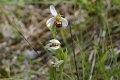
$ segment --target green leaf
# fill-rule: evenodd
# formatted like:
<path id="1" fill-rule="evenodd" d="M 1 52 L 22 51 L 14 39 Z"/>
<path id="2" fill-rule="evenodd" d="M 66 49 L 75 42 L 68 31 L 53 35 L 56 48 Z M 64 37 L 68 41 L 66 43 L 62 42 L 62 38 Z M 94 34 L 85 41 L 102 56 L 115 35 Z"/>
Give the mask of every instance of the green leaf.
<path id="1" fill-rule="evenodd" d="M 103 65 L 104 65 L 105 62 L 107 58 L 108 54 L 107 51 L 100 60 L 98 66 L 99 67 Z"/>

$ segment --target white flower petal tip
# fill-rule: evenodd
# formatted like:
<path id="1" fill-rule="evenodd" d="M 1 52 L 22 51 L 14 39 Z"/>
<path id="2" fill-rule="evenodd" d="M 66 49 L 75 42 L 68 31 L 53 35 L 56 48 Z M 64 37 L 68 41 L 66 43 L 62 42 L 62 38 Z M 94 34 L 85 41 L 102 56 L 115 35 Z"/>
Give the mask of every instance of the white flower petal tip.
<path id="1" fill-rule="evenodd" d="M 50 6 L 50 10 L 53 16 L 57 16 L 58 14 L 56 11 L 55 7 L 52 5 Z"/>
<path id="2" fill-rule="evenodd" d="M 68 26 L 68 21 L 66 19 L 61 17 L 62 25 L 64 27 Z"/>
<path id="3" fill-rule="evenodd" d="M 48 42 L 52 43 L 56 43 L 60 44 L 60 43 L 57 39 L 53 39 Z"/>
<path id="4" fill-rule="evenodd" d="M 60 43 L 57 39 L 53 39 L 49 41 L 49 42 L 44 48 L 50 51 L 55 51 L 60 48 Z"/>
<path id="5" fill-rule="evenodd" d="M 55 17 L 51 17 L 53 18 L 48 19 L 46 23 L 47 27 L 49 27 L 53 25 L 55 21 Z"/>

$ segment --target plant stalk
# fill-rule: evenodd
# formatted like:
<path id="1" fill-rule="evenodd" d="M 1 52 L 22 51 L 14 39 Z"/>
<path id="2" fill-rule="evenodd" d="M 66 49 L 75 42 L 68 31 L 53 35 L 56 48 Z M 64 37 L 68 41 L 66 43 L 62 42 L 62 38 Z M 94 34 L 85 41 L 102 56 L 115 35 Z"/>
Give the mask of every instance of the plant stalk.
<path id="1" fill-rule="evenodd" d="M 71 29 L 71 26 L 70 28 L 70 33 L 72 41 L 72 47 L 74 60 L 75 67 L 77 75 L 77 80 L 81 80 L 79 79 L 79 75 L 78 71 L 76 58 L 74 46 L 73 41 L 72 37 L 73 39 L 73 37 Z"/>

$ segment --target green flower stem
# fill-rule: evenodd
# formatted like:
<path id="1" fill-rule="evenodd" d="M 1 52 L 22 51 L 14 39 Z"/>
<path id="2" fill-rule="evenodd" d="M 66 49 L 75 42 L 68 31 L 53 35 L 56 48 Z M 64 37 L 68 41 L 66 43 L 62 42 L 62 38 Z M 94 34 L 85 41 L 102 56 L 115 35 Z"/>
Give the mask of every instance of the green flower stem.
<path id="1" fill-rule="evenodd" d="M 63 60 L 64 62 L 60 65 L 58 69 L 59 69 L 60 75 L 60 76 L 59 80 L 63 80 L 63 73 L 64 63 L 66 62 L 67 56 L 67 49 L 65 53 L 61 47 L 56 51 L 56 56 L 58 59 L 59 60 Z M 50 69 L 50 74 L 51 80 L 57 80 L 57 76 L 56 73 L 57 75 L 56 69 L 58 68 L 52 67 Z M 56 33 L 57 29 L 56 31 L 56 26 L 54 25 L 50 27 L 50 31 L 51 31 L 54 39 L 56 39 Z"/>
<path id="2" fill-rule="evenodd" d="M 51 80 L 58 80 L 57 75 L 57 73 L 56 68 L 51 66 L 50 69 L 50 76 Z"/>
<path id="3" fill-rule="evenodd" d="M 54 39 L 56 39 L 56 26 L 54 25 L 50 27 L 50 31 L 51 31 Z"/>
<path id="4" fill-rule="evenodd" d="M 60 80 L 63 80 L 63 71 L 64 65 L 66 61 L 67 57 L 67 49 L 66 52 L 63 52 L 63 49 L 61 47 L 57 50 L 56 55 L 56 56 L 59 60 L 63 60 L 65 62 L 63 63 L 59 66 L 60 78 Z"/>
<path id="5" fill-rule="evenodd" d="M 60 60 L 64 60 L 65 63 L 64 57 L 62 56 L 65 56 L 61 54 L 64 54 L 62 52 L 62 48 L 59 48 L 56 53 L 56 57 Z M 64 63 L 60 65 L 59 68 L 60 76 L 60 80 L 63 80 L 63 71 Z"/>
<path id="6" fill-rule="evenodd" d="M 64 66 L 60 67 L 60 80 L 63 80 L 63 67 Z"/>

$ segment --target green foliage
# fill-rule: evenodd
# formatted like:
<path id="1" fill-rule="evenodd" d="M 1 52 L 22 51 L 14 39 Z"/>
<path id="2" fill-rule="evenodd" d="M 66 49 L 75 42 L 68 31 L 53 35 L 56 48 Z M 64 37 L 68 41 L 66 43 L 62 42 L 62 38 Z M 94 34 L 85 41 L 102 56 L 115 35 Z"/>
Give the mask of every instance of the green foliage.
<path id="1" fill-rule="evenodd" d="M 79 69 L 80 78 L 83 80 L 88 80 L 89 78 L 88 76 L 92 75 L 92 79 L 90 80 L 101 80 L 99 79 L 106 80 L 110 80 L 111 76 L 118 76 L 118 79 L 120 79 L 119 75 L 120 75 L 119 71 L 120 69 L 118 61 L 117 63 L 117 58 L 118 54 L 116 57 L 114 50 L 113 40 L 111 32 L 112 32 L 112 28 L 113 24 L 118 22 L 119 24 L 119 19 L 115 22 L 114 16 L 110 16 L 108 15 L 113 13 L 112 12 L 108 12 L 112 9 L 119 9 L 120 7 L 120 1 L 118 0 L 108 0 L 112 6 L 110 6 L 110 9 L 105 5 L 104 0 L 95 0 L 75 0 L 74 2 L 69 0 L 61 1 L 62 0 L 55 1 L 57 0 L 47 1 L 47 2 L 39 0 L 31 1 L 33 0 L 17 0 L 19 1 L 13 0 L 8 0 L 10 1 L 4 0 L 0 0 L 0 4 L 13 4 L 17 5 L 32 4 L 54 4 L 63 5 L 64 3 L 67 4 L 72 4 L 74 9 L 73 13 L 75 14 L 73 15 L 74 17 L 77 13 L 77 9 L 81 16 L 77 16 L 77 18 L 81 19 L 85 14 L 85 22 L 79 21 L 78 25 L 75 21 L 77 20 L 75 16 L 74 18 L 75 18 L 72 23 L 70 20 L 71 25 L 66 29 L 59 29 L 60 31 L 60 38 L 61 36 L 63 43 L 64 41 L 65 49 L 67 50 L 65 50 L 61 47 L 58 49 L 55 55 L 58 59 L 58 60 L 62 60 L 65 62 L 57 68 L 52 66 L 50 66 L 49 75 L 51 79 L 52 80 L 58 80 L 59 76 L 61 80 L 65 77 L 66 80 L 76 80 L 74 73 L 75 69 L 73 66 L 74 62 L 72 62 L 73 58 L 71 45 L 70 41 L 67 40 L 66 34 L 70 34 L 69 29 L 71 27 L 74 34 L 74 36 L 70 38 L 72 39 L 74 43 L 74 46 L 72 46 L 78 50 L 77 54 L 76 52 L 77 57 L 77 61 Z M 93 69 L 93 73 L 90 73 L 90 71 L 92 67 L 92 61 L 93 60 L 89 61 L 89 55 L 92 54 L 92 50 L 94 50 L 96 55 L 94 68 Z M 71 60 L 69 67 L 70 66 L 72 70 L 71 71 L 72 74 L 66 74 L 70 71 L 64 70 L 64 67 L 68 65 L 67 59 L 68 61 L 70 57 L 70 61 Z M 112 55 L 112 63 L 109 64 L 110 69 L 105 69 L 107 61 L 109 58 L 108 54 L 109 55 Z M 15 30 L 13 30 L 13 38 L 14 38 L 19 41 L 20 37 L 19 33 Z M 56 31 L 57 31 L 55 26 L 54 26 L 50 28 L 50 29 L 53 35 L 53 38 L 56 38 Z M 18 60 L 22 62 L 24 60 L 23 55 L 18 56 Z M 25 76 L 27 74 L 32 74 L 32 72 L 23 72 L 20 76 Z M 2 75 L 4 75 L 4 71 L 5 73 L 5 77 L 7 73 L 7 75 L 6 79 L 8 77 L 8 73 L 7 72 L 2 69 L 0 69 L 0 74 L 2 70 L 3 71 Z M 90 26 L 91 26 L 95 27 L 91 29 L 96 29 L 97 31 L 89 29 L 85 30 L 82 30 Z M 3 38 L 1 31 L 0 33 L 0 42 L 2 42 L 2 38 Z M 13 77 L 15 78 L 19 77 L 19 76 L 19 74 L 15 74 L 17 75 Z M 20 63 L 18 66 L 17 64 L 18 69 L 20 69 L 21 65 Z M 13 57 L 10 55 L 6 55 L 10 58 Z M 103 36 L 101 36 L 104 32 L 105 30 L 105 35 Z M 18 18 L 20 19 L 20 14 L 18 14 Z M 92 30 L 92 34 L 88 31 Z M 36 72 L 36 74 L 39 74 L 41 72 Z M 85 11 L 84 12 L 82 15 L 81 11 Z M 109 20 L 112 20 L 113 18 L 113 21 L 109 22 Z M 87 48 L 84 46 L 88 45 Z M 91 16 L 88 14 L 92 14 L 92 16 Z M 38 61 L 37 64 L 40 64 Z M 17 12 L 19 13 L 21 10 Z M 31 61 L 31 65 L 33 64 Z M 10 14 L 6 15 L 9 16 L 9 15 Z M 58 33 L 59 35 L 59 30 Z M 118 36 L 119 38 L 119 33 Z M 79 34 L 78 32 L 79 30 Z"/>

